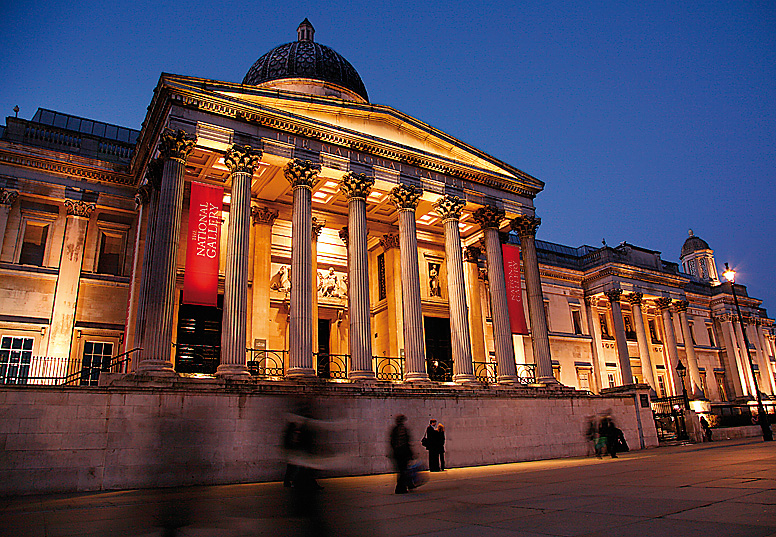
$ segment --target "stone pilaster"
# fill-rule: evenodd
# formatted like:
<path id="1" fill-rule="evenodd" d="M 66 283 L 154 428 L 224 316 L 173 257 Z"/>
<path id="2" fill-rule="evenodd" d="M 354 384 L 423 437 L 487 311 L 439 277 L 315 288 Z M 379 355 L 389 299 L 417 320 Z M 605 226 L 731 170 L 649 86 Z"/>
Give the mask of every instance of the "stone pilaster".
<path id="1" fill-rule="evenodd" d="M 426 367 L 420 285 L 418 251 L 415 211 L 422 195 L 422 189 L 411 185 L 400 185 L 391 190 L 390 197 L 399 214 L 399 229 L 401 269 L 404 338 L 405 344 L 405 381 L 429 381 Z"/>
<path id="2" fill-rule="evenodd" d="M 674 328 L 670 308 L 672 301 L 669 297 L 656 299 L 655 304 L 661 312 L 665 337 L 664 347 L 667 355 L 668 361 L 666 368 L 669 372 L 673 387 L 673 395 L 682 395 L 682 382 L 676 370 L 679 358 Z"/>
<path id="3" fill-rule="evenodd" d="M 586 317 L 589 333 L 592 339 L 591 343 L 592 357 L 592 361 L 595 387 L 593 391 L 597 393 L 603 388 L 603 380 L 600 349 L 602 348 L 602 343 L 600 331 L 600 325 L 598 322 L 597 299 L 593 297 L 584 296 Z"/>
<path id="4" fill-rule="evenodd" d="M 535 245 L 535 234 L 541 222 L 540 218 L 526 215 L 522 215 L 513 219 L 510 223 L 512 228 L 518 235 L 520 239 L 522 256 L 528 301 L 533 349 L 537 368 L 537 381 L 546 384 L 558 383 L 553 374 L 549 337 L 538 263 Z"/>
<path id="5" fill-rule="evenodd" d="M 683 337 L 686 355 L 688 364 L 689 381 L 688 391 L 691 397 L 695 399 L 701 399 L 705 397 L 702 388 L 702 383 L 690 327 L 687 317 L 688 301 L 684 300 L 675 302 L 675 306 L 679 315 L 680 325 Z"/>
<path id="6" fill-rule="evenodd" d="M 747 387 L 746 394 L 754 397 L 756 393 L 749 356 L 746 346 L 746 342 L 743 336 L 742 326 L 738 319 L 738 315 L 734 316 L 733 326 L 736 339 L 739 357 L 739 365 L 745 380 L 745 384 Z"/>
<path id="7" fill-rule="evenodd" d="M 312 285 L 313 342 L 313 350 L 316 354 L 319 350 L 318 327 L 318 322 L 319 318 L 318 311 L 318 264 L 317 266 L 318 252 L 317 248 L 319 236 L 326 225 L 326 220 L 320 219 L 316 217 L 312 217 L 311 240 L 311 255 L 312 265 L 311 269 Z"/>
<path id="8" fill-rule="evenodd" d="M 646 332 L 641 305 L 643 298 L 643 294 L 638 292 L 627 295 L 626 300 L 631 304 L 636 334 L 643 377 L 645 382 L 654 390 L 656 390 L 656 385 Z"/>
<path id="9" fill-rule="evenodd" d="M 349 338 L 351 361 L 350 378 L 354 380 L 370 380 L 375 378 L 372 356 L 367 236 L 366 200 L 375 181 L 374 177 L 348 172 L 341 179 L 340 190 L 348 198 L 348 238 L 349 317 L 350 323 Z"/>
<path id="10" fill-rule="evenodd" d="M 459 224 L 462 210 L 467 203 L 457 196 L 443 196 L 434 205 L 434 209 L 441 216 L 445 235 L 445 250 L 451 331 L 453 364 L 454 368 L 453 380 L 458 383 L 467 383 L 476 381 L 473 371 L 471 341 L 468 318 L 463 262 Z"/>
<path id="11" fill-rule="evenodd" d="M 481 255 L 481 249 L 475 246 L 469 246 L 463 250 L 464 258 L 464 274 L 468 291 L 466 296 L 469 300 L 468 313 L 468 323 L 470 328 L 471 348 L 473 360 L 483 362 L 487 361 L 487 354 L 485 346 L 485 341 L 484 326 L 482 308 L 482 299 L 480 287 L 480 277 L 478 262 Z"/>
<path id="12" fill-rule="evenodd" d="M 404 348 L 403 315 L 401 272 L 401 257 L 399 235 L 395 233 L 383 234 L 380 240 L 380 244 L 384 251 L 385 261 L 386 298 L 388 325 L 388 356 L 396 357 L 400 356 L 400 349 Z"/>
<path id="13" fill-rule="evenodd" d="M 5 236 L 5 232 L 7 227 L 7 222 L 10 211 L 13 205 L 17 200 L 19 195 L 18 191 L 7 190 L 3 188 L 0 188 L 0 253 L 2 253 L 2 249 Z"/>
<path id="14" fill-rule="evenodd" d="M 499 235 L 500 224 L 505 216 L 503 209 L 489 205 L 476 209 L 473 215 L 474 220 L 482 227 L 485 245 L 490 289 L 494 343 L 498 372 L 498 382 L 506 384 L 514 383 L 517 379 L 514 352 L 508 307 L 502 250 Z"/>
<path id="15" fill-rule="evenodd" d="M 311 242 L 312 226 L 311 203 L 312 189 L 319 179 L 320 166 L 306 160 L 295 159 L 286 165 L 284 172 L 293 189 L 291 286 L 290 323 L 289 329 L 290 339 L 290 361 L 287 377 L 313 377 L 317 374 L 313 367 L 313 351 L 312 347 L 313 333 L 312 298 L 312 253 Z"/>
<path id="16" fill-rule="evenodd" d="M 66 359 L 70 357 L 71 344 L 75 320 L 78 292 L 80 285 L 80 275 L 83 261 L 85 241 L 89 219 L 95 208 L 95 204 L 81 201 L 64 200 L 67 215 L 62 252 L 53 302 L 53 308 L 49 333 L 49 340 L 46 356 Z"/>
<path id="17" fill-rule="evenodd" d="M 269 339 L 270 313 L 270 294 L 272 235 L 272 226 L 279 213 L 275 210 L 260 206 L 254 206 L 251 210 L 253 229 L 253 254 L 254 258 L 253 269 L 251 332 L 252 339 L 251 346 L 255 348 L 257 340 L 262 340 L 266 343 Z"/>
<path id="18" fill-rule="evenodd" d="M 222 322 L 220 363 L 216 372 L 217 377 L 249 377 L 246 360 L 247 330 L 248 277 L 251 222 L 251 184 L 254 171 L 260 160 L 262 154 L 249 146 L 232 145 L 224 157 L 224 163 L 230 171 L 232 181 L 230 211 L 227 233 L 227 242 L 225 284 Z"/>
<path id="19" fill-rule="evenodd" d="M 747 394 L 746 387 L 748 384 L 747 377 L 742 369 L 738 349 L 736 343 L 736 336 L 733 327 L 733 316 L 729 315 L 723 315 L 719 317 L 722 328 L 723 342 L 726 353 L 726 362 L 725 366 L 727 374 L 727 378 L 733 387 L 733 398 L 741 397 Z"/>
<path id="20" fill-rule="evenodd" d="M 157 212 L 148 285 L 150 292 L 146 305 L 146 325 L 152 330 L 145 330 L 142 341 L 141 361 L 138 367 L 139 372 L 155 375 L 175 375 L 171 361 L 174 314 L 176 297 L 175 284 L 180 226 L 183 196 L 186 159 L 194 147 L 195 140 L 188 138 L 185 132 L 180 130 L 175 132 L 168 130 L 161 135 L 159 147 L 160 155 L 164 163 Z"/>
<path id="21" fill-rule="evenodd" d="M 622 293 L 622 289 L 613 289 L 605 293 L 609 301 L 614 327 L 615 339 L 622 384 L 627 385 L 633 383 L 633 378 L 627 342 L 621 308 L 620 301 Z"/>

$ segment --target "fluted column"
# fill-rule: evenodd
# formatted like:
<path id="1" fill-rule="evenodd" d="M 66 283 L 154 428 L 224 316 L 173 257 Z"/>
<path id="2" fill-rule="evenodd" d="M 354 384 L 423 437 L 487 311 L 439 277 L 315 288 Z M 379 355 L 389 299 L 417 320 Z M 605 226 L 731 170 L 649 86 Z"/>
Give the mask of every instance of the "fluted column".
<path id="1" fill-rule="evenodd" d="M 639 351 L 640 361 L 644 380 L 653 390 L 657 390 L 650 355 L 648 343 L 641 305 L 643 297 L 643 293 L 638 292 L 628 295 L 626 298 L 631 305 Z"/>
<path id="2" fill-rule="evenodd" d="M 471 340 L 467 315 L 467 306 L 459 223 L 462 209 L 466 206 L 466 202 L 457 196 L 443 196 L 434 205 L 435 210 L 442 218 L 445 236 L 445 250 L 451 331 L 452 352 L 454 369 L 453 374 L 453 380 L 458 383 L 476 382 L 473 372 Z"/>
<path id="3" fill-rule="evenodd" d="M 748 389 L 747 390 L 747 394 L 754 397 L 756 394 L 749 357 L 746 346 L 746 342 L 743 336 L 742 328 L 743 328 L 740 322 L 739 323 L 737 315 L 733 324 L 735 336 L 738 343 L 739 364 Z"/>
<path id="4" fill-rule="evenodd" d="M 240 146 L 235 144 L 229 149 L 224 157 L 224 163 L 231 173 L 232 183 L 229 220 L 227 232 L 227 244 L 224 299 L 222 319 L 220 363 L 215 376 L 226 377 L 250 377 L 246 363 L 247 327 L 247 304 L 251 211 L 250 198 L 253 173 L 261 157 L 261 151 L 255 151 L 249 146 Z"/>
<path id="5" fill-rule="evenodd" d="M 725 314 L 719 317 L 722 328 L 724 346 L 726 351 L 727 364 L 725 364 L 729 380 L 732 384 L 734 393 L 732 394 L 734 398 L 741 397 L 747 394 L 746 387 L 748 384 L 747 378 L 742 370 L 738 349 L 736 343 L 736 337 L 732 322 L 734 316 Z"/>
<path id="6" fill-rule="evenodd" d="M 314 377 L 312 341 L 313 337 L 312 294 L 312 260 L 311 235 L 312 231 L 311 208 L 312 189 L 319 179 L 320 165 L 316 165 L 308 160 L 295 159 L 287 164 L 284 171 L 287 180 L 291 183 L 293 191 L 292 238 L 290 327 L 290 359 L 287 377 Z"/>
<path id="7" fill-rule="evenodd" d="M 168 130 L 162 134 L 159 146 L 160 155 L 164 162 L 156 220 L 156 225 L 149 277 L 149 287 L 151 291 L 146 304 L 146 328 L 143 338 L 141 360 L 137 371 L 156 375 L 174 375 L 171 359 L 173 327 L 173 317 L 175 305 L 175 282 L 183 196 L 186 159 L 196 143 L 181 130 L 175 132 Z"/>
<path id="8" fill-rule="evenodd" d="M 529 310 L 533 349 L 537 368 L 537 381 L 546 384 L 558 383 L 553 374 L 549 337 L 538 262 L 535 245 L 535 238 L 536 232 L 541 222 L 540 218 L 521 214 L 510 222 L 511 227 L 518 235 L 520 239 Z"/>
<path id="9" fill-rule="evenodd" d="M 0 188 L 0 252 L 1 254 L 7 225 L 8 216 L 13 205 L 18 198 L 19 194 L 18 191 L 13 191 Z"/>
<path id="10" fill-rule="evenodd" d="M 697 399 L 704 398 L 701 379 L 692 337 L 691 330 L 687 317 L 688 301 L 684 300 L 675 302 L 676 309 L 679 315 L 680 325 L 684 341 L 685 349 L 688 365 L 690 385 L 688 390 L 692 398 Z"/>
<path id="11" fill-rule="evenodd" d="M 341 180 L 340 189 L 348 199 L 348 224 L 349 246 L 348 250 L 349 304 L 350 329 L 349 336 L 351 363 L 349 378 L 356 380 L 367 380 L 375 378 L 372 360 L 369 284 L 367 238 L 366 199 L 375 181 L 373 177 L 348 171 Z"/>
<path id="12" fill-rule="evenodd" d="M 482 299 L 480 289 L 480 273 L 478 263 L 481 253 L 480 247 L 470 246 L 464 249 L 465 271 L 466 286 L 468 290 L 467 295 L 469 300 L 468 315 L 468 324 L 470 328 L 471 338 L 471 348 L 473 360 L 483 362 L 487 361 L 487 353 L 485 347 L 485 341 L 484 328 L 482 309 Z"/>
<path id="13" fill-rule="evenodd" d="M 517 381 L 514 351 L 508 307 L 502 249 L 499 234 L 500 224 L 505 217 L 504 210 L 490 205 L 487 205 L 476 210 L 473 214 L 474 219 L 483 229 L 486 253 L 492 312 L 492 322 L 499 383 L 509 384 Z"/>
<path id="14" fill-rule="evenodd" d="M 380 238 L 380 244 L 384 250 L 386 275 L 386 296 L 388 331 L 387 337 L 389 342 L 387 356 L 395 357 L 400 355 L 400 349 L 404 348 L 403 320 L 401 280 L 401 256 L 399 234 L 389 233 Z"/>
<path id="15" fill-rule="evenodd" d="M 399 214 L 399 228 L 402 292 L 402 300 L 404 324 L 405 360 L 405 381 L 428 381 L 423 333 L 417 237 L 415 211 L 422 195 L 422 190 L 412 185 L 399 185 L 391 190 L 390 197 Z"/>
<path id="16" fill-rule="evenodd" d="M 671 316 L 670 306 L 673 301 L 669 298 L 661 298 L 654 301 L 661 312 L 665 337 L 665 347 L 668 357 L 669 363 L 665 365 L 669 371 L 675 396 L 682 393 L 682 382 L 676 370 L 678 363 L 678 351 L 673 323 Z"/>
<path id="17" fill-rule="evenodd" d="M 621 308 L 620 301 L 622 293 L 622 289 L 613 289 L 605 293 L 609 301 L 612 317 L 619 365 L 622 385 L 633 384 L 633 378 L 627 342 Z"/>
<path id="18" fill-rule="evenodd" d="M 279 213 L 266 207 L 256 206 L 251 208 L 254 237 L 254 243 L 253 254 L 254 258 L 253 269 L 252 301 L 251 323 L 252 327 L 251 333 L 252 337 L 251 346 L 255 348 L 256 340 L 269 341 L 270 311 L 270 291 L 272 236 L 272 226 Z"/>

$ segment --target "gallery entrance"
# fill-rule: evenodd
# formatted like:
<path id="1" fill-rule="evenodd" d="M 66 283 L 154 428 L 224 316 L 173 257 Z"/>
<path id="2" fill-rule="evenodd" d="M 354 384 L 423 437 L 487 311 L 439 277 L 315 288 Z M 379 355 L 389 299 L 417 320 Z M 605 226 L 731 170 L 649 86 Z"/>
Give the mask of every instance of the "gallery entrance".
<path id="1" fill-rule="evenodd" d="M 330 344 L 330 320 L 326 319 L 318 319 L 318 337 L 317 360 L 317 375 L 321 378 L 331 378 Z"/>
<path id="2" fill-rule="evenodd" d="M 223 295 L 218 295 L 217 306 L 205 306 L 186 304 L 181 303 L 179 307 L 175 368 L 178 373 L 193 373 L 214 374 L 220 362 L 221 327 L 223 310 Z"/>
<path id="3" fill-rule="evenodd" d="M 453 370 L 451 340 L 450 323 L 448 318 L 428 317 L 424 317 L 426 356 L 426 364 L 429 377 L 432 381 L 448 382 L 452 381 Z"/>

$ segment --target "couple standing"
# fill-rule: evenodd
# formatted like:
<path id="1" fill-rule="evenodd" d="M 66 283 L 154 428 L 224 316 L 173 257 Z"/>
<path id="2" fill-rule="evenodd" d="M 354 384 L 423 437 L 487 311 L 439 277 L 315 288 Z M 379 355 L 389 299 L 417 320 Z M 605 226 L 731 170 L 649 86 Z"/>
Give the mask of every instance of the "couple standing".
<path id="1" fill-rule="evenodd" d="M 443 423 L 437 424 L 437 420 L 431 419 L 421 443 L 429 453 L 429 471 L 434 472 L 445 471 L 445 466 L 444 448 L 445 442 L 445 431 Z"/>

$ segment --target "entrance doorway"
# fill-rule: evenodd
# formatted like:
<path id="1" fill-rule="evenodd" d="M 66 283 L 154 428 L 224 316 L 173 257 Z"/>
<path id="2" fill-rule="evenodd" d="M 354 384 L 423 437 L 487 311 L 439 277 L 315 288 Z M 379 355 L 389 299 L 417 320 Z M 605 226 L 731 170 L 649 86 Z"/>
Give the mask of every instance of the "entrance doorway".
<path id="1" fill-rule="evenodd" d="M 178 316 L 177 344 L 176 351 L 175 370 L 180 373 L 193 373 L 214 374 L 220 362 L 220 344 L 223 307 L 223 295 L 218 295 L 216 307 L 185 304 L 181 303 Z"/>
<path id="2" fill-rule="evenodd" d="M 451 341 L 450 323 L 448 318 L 429 317 L 424 317 L 427 370 L 431 380 L 443 382 L 451 382 L 453 373 Z"/>
<path id="3" fill-rule="evenodd" d="M 319 378 L 331 378 L 330 344 L 330 320 L 326 319 L 318 319 L 318 337 L 317 360 L 317 373 Z"/>

